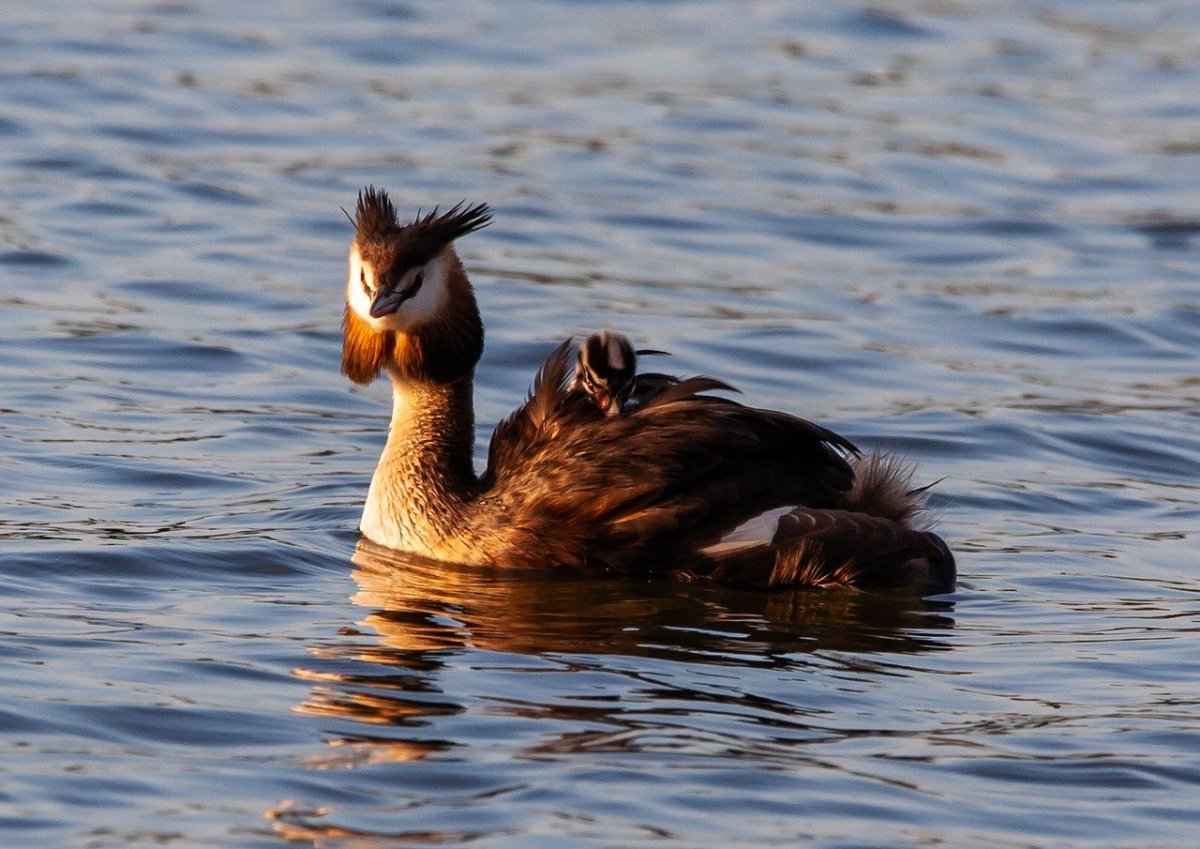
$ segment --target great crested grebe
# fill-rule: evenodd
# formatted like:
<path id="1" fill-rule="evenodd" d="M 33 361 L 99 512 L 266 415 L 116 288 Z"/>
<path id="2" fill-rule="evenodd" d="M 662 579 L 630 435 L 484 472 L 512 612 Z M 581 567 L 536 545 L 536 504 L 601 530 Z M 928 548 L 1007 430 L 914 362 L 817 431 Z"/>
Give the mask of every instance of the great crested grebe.
<path id="1" fill-rule="evenodd" d="M 913 525 L 923 508 L 921 491 L 910 489 L 911 468 L 887 455 L 863 457 L 849 439 L 791 414 L 751 408 L 704 392 L 728 387 L 712 378 L 648 380 L 645 397 L 624 412 L 572 388 L 571 345 L 561 343 L 542 364 L 526 402 L 495 428 L 482 477 L 473 469 L 473 376 L 483 348 L 483 328 L 477 302 L 452 242 L 490 223 L 488 206 L 463 204 L 401 224 L 387 193 L 369 187 L 359 193 L 346 292 L 342 370 L 351 380 L 364 385 L 386 370 L 393 384 L 393 410 L 387 441 L 370 485 L 359 530 L 375 544 L 442 560 L 474 565 L 600 567 L 765 588 L 783 586 L 848 586 L 872 589 L 901 588 L 928 593 L 950 591 L 955 583 L 955 559 L 940 537 Z"/>

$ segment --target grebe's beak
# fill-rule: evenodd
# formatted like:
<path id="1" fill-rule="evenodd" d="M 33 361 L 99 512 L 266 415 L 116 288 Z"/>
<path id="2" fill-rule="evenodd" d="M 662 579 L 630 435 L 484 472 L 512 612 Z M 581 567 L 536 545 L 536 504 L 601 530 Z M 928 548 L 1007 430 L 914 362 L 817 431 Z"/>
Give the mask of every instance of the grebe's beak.
<path id="1" fill-rule="evenodd" d="M 381 288 L 372 301 L 369 312 L 372 318 L 379 318 L 396 312 L 404 301 L 409 297 L 409 292 L 394 287 L 390 288 Z"/>

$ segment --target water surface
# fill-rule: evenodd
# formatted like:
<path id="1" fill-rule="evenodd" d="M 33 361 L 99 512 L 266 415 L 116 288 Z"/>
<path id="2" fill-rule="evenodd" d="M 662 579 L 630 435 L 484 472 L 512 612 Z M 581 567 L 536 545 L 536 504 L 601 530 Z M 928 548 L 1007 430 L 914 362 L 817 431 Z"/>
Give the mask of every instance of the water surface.
<path id="1" fill-rule="evenodd" d="M 1187 2 L 687 3 L 663 2 L 121 2 L 9 4 L 0 13 L 0 590 L 0 829 L 11 846 L 457 846 L 1192 847 L 1200 787 L 1200 583 L 1197 579 L 1200 375 L 1200 14 Z M 805 414 L 867 445 L 903 450 L 919 462 L 963 578 L 958 593 L 926 602 L 834 593 L 753 593 L 611 577 L 478 571 L 406 560 L 359 542 L 354 529 L 389 414 L 386 386 L 354 388 L 338 375 L 342 277 L 350 228 L 341 211 L 368 182 L 387 188 L 404 212 L 465 199 L 492 203 L 497 223 L 460 243 L 488 322 L 477 390 L 480 452 L 494 423 L 517 403 L 542 357 L 561 336 L 607 326 L 674 353 L 673 368 L 732 380 L 751 402 Z"/>

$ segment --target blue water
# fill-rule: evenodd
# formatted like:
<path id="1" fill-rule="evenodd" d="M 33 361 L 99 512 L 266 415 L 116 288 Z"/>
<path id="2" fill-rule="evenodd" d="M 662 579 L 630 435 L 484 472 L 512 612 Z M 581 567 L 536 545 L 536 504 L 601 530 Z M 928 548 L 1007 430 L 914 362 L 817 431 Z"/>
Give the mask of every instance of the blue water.
<path id="1" fill-rule="evenodd" d="M 1186 2 L 681 3 L 669 2 L 46 2 L 0 8 L 0 844 L 17 847 L 369 847 L 425 844 L 483 847 L 1193 847 L 1200 822 L 1200 357 L 1200 12 Z M 750 402 L 801 413 L 868 445 L 901 450 L 921 463 L 943 534 L 959 555 L 960 591 L 929 602 L 832 593 L 756 593 L 594 576 L 485 572 L 410 562 L 358 543 L 355 526 L 389 415 L 386 386 L 354 388 L 338 374 L 347 208 L 366 183 L 386 187 L 404 212 L 465 199 L 493 204 L 496 224 L 459 243 L 484 309 L 489 341 L 476 386 L 481 453 L 493 423 L 518 403 L 543 355 L 561 336 L 607 326 L 674 353 L 672 368 L 732 380 Z"/>

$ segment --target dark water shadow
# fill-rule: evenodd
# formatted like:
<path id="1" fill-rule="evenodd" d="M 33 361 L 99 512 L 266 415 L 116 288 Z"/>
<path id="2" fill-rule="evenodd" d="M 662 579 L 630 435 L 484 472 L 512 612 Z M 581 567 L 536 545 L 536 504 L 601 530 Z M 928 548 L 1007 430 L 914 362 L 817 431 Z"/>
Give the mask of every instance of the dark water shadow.
<path id="1" fill-rule="evenodd" d="M 375 726 L 416 727 L 466 710 L 461 698 L 448 693 L 438 678 L 442 669 L 467 653 L 518 668 L 565 662 L 571 669 L 628 670 L 663 662 L 725 667 L 794 669 L 834 653 L 847 668 L 885 670 L 900 656 L 948 650 L 944 636 L 953 626 L 952 603 L 841 591 L 748 592 L 673 582 L 550 571 L 482 569 L 429 561 L 389 551 L 360 540 L 353 557 L 357 593 L 351 599 L 369 611 L 361 620 L 309 648 L 318 664 L 295 673 L 314 682 L 314 689 L 298 711 Z M 352 734 L 328 742 L 357 750 L 349 759 L 418 759 L 454 747 L 453 741 Z M 711 701 L 713 693 L 695 690 L 699 701 Z M 551 704 L 538 708 L 554 714 L 559 708 Z"/>

